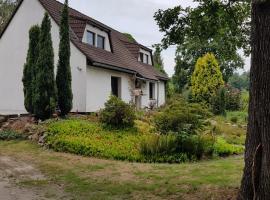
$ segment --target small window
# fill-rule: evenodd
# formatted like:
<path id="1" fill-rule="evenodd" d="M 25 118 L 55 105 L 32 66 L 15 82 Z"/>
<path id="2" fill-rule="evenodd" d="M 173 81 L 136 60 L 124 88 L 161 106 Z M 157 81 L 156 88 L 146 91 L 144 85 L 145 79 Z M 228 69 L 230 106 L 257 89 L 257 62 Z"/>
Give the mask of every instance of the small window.
<path id="1" fill-rule="evenodd" d="M 97 47 L 100 48 L 105 49 L 105 37 L 98 35 L 97 38 Z"/>
<path id="2" fill-rule="evenodd" d="M 95 33 L 91 32 L 92 31 L 87 31 L 87 43 L 93 46 L 95 46 Z"/>
<path id="3" fill-rule="evenodd" d="M 144 54 L 142 53 L 140 53 L 140 61 L 143 62 L 144 62 Z"/>
<path id="4" fill-rule="evenodd" d="M 111 91 L 112 95 L 117 96 L 115 97 L 121 98 L 121 78 L 117 77 L 111 77 Z"/>
<path id="5" fill-rule="evenodd" d="M 148 64 L 149 64 L 149 56 L 145 54 L 145 63 Z"/>
<path id="6" fill-rule="evenodd" d="M 153 83 L 149 83 L 149 96 L 150 100 L 151 100 L 155 99 L 155 84 Z"/>

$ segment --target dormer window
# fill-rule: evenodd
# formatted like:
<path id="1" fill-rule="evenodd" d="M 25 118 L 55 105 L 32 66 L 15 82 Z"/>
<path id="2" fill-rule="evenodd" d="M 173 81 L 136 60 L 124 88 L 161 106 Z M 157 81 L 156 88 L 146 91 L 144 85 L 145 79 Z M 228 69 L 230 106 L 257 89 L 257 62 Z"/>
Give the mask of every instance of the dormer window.
<path id="1" fill-rule="evenodd" d="M 90 45 L 95 46 L 95 33 L 91 32 L 92 31 L 87 31 L 87 43 Z"/>
<path id="2" fill-rule="evenodd" d="M 105 37 L 98 35 L 97 38 L 97 47 L 100 48 L 105 49 Z"/>
<path id="3" fill-rule="evenodd" d="M 144 60 L 144 54 L 142 53 L 140 53 L 140 61 L 143 62 Z"/>
<path id="4" fill-rule="evenodd" d="M 148 64 L 149 64 L 149 56 L 145 54 L 145 63 Z"/>

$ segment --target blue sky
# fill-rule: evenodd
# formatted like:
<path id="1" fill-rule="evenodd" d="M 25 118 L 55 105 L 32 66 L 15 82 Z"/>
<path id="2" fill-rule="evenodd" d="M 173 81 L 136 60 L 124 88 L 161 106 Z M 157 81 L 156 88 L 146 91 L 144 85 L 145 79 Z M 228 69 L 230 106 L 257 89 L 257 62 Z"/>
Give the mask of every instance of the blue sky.
<path id="1" fill-rule="evenodd" d="M 146 46 L 151 46 L 161 41 L 163 34 L 159 32 L 158 25 L 157 27 L 156 23 L 153 18 L 154 13 L 159 9 L 164 9 L 172 7 L 180 4 L 183 6 L 194 6 L 194 3 L 190 0 L 69 0 L 70 7 L 74 8 L 93 18 L 102 22 L 121 32 L 127 32 L 133 35 L 138 42 Z M 162 53 L 165 69 L 170 76 L 173 74 L 175 62 L 174 63 L 175 51 L 175 47 L 171 47 Z M 246 61 L 247 65 L 246 68 L 249 68 L 249 60 Z M 59 0 L 62 2 L 64 0 Z"/>

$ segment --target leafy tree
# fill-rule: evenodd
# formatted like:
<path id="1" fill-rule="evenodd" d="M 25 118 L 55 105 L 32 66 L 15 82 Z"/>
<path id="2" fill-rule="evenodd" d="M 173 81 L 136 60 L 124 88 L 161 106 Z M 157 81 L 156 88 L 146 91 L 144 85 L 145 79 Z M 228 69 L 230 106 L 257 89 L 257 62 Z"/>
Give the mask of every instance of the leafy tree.
<path id="1" fill-rule="evenodd" d="M 4 26 L 8 20 L 15 8 L 18 1 L 16 0 L 0 0 L 0 32 L 1 32 Z"/>
<path id="2" fill-rule="evenodd" d="M 56 98 L 57 96 L 55 79 L 54 72 L 54 55 L 51 36 L 51 22 L 48 13 L 45 13 L 41 26 L 39 41 L 39 55 L 37 63 L 37 72 L 35 84 L 33 101 L 34 107 L 34 113 L 38 119 L 44 120 L 50 118 L 55 111 L 56 105 Z"/>
<path id="3" fill-rule="evenodd" d="M 175 60 L 176 64 L 175 68 L 175 72 L 172 78 L 172 81 L 174 85 L 175 91 L 177 93 L 182 93 L 184 88 L 188 83 L 189 85 L 190 75 L 191 75 L 189 65 L 183 60 L 182 55 L 177 52 L 179 51 L 176 51 L 176 56 Z"/>
<path id="4" fill-rule="evenodd" d="M 68 1 L 66 0 L 63 8 L 61 17 L 60 34 L 59 55 L 59 60 L 58 64 L 56 81 L 58 92 L 58 103 L 61 113 L 62 117 L 63 116 L 67 114 L 71 111 L 72 107 L 73 94 L 72 93 L 72 87 L 71 80 L 72 82 L 70 63 L 70 46 L 69 25 Z"/>
<path id="5" fill-rule="evenodd" d="M 193 0 L 198 3 L 198 6 L 194 8 L 189 7 L 185 8 L 178 6 L 165 10 L 160 10 L 155 13 L 155 20 L 156 20 L 161 32 L 166 33 L 162 41 L 163 47 L 166 48 L 171 45 L 178 45 L 178 52 L 181 56 L 183 62 L 188 65 L 189 70 L 192 74 L 195 64 L 198 58 L 204 55 L 208 52 L 212 52 L 220 62 L 220 67 L 226 82 L 236 68 L 242 68 L 244 65 L 243 60 L 238 52 L 239 49 L 244 49 L 245 55 L 249 55 L 250 51 L 249 41 L 250 29 L 250 2 L 245 0 L 236 0 L 232 1 L 224 0 Z"/>
<path id="6" fill-rule="evenodd" d="M 270 199 L 270 130 L 270 111 L 269 107 L 270 93 L 270 46 L 269 39 L 270 41 L 270 30 L 268 25 L 270 24 L 270 2 L 267 0 L 252 0 L 252 20 L 251 24 L 252 28 L 251 37 L 251 45 L 252 49 L 250 77 L 251 81 L 250 88 L 249 117 L 245 152 L 245 166 L 240 191 L 238 198 L 240 200 L 265 200 Z"/>
<path id="7" fill-rule="evenodd" d="M 165 70 L 164 69 L 164 64 L 163 59 L 161 55 L 162 49 L 160 45 L 154 45 L 153 48 L 154 46 L 155 50 L 153 54 L 154 67 L 160 72 L 164 74 L 167 74 Z"/>
<path id="8" fill-rule="evenodd" d="M 240 90 L 249 90 L 250 80 L 250 72 L 244 72 L 243 74 L 239 75 L 238 73 L 234 73 L 233 76 L 231 76 L 228 82 L 229 85 Z"/>
<path id="9" fill-rule="evenodd" d="M 29 113 L 33 113 L 34 109 L 33 104 L 33 97 L 36 74 L 36 69 L 37 61 L 39 54 L 39 44 L 38 46 L 39 41 L 40 29 L 38 25 L 32 27 L 29 31 L 29 45 L 26 62 L 24 66 L 23 77 L 22 82 L 23 80 L 24 90 L 24 104 L 26 109 Z"/>
<path id="10" fill-rule="evenodd" d="M 191 79 L 192 92 L 193 98 L 197 101 L 209 103 L 211 99 L 224 84 L 221 71 L 217 61 L 214 55 L 210 53 L 207 53 L 206 55 L 198 59 L 197 63 L 196 64 L 194 72 Z"/>

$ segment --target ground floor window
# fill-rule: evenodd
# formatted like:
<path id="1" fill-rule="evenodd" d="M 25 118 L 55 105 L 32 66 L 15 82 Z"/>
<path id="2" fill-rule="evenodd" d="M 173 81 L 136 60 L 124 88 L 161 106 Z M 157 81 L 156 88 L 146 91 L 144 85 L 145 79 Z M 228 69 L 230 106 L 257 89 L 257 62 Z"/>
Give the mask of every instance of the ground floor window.
<path id="1" fill-rule="evenodd" d="M 155 83 L 151 83 L 150 81 L 149 86 L 149 97 L 151 100 L 155 99 Z"/>
<path id="2" fill-rule="evenodd" d="M 111 77 L 111 94 L 119 98 L 121 98 L 121 78 L 117 77 Z"/>

